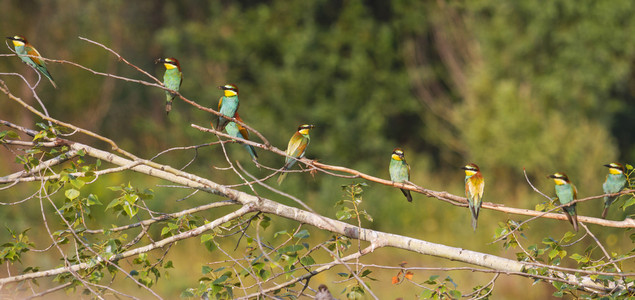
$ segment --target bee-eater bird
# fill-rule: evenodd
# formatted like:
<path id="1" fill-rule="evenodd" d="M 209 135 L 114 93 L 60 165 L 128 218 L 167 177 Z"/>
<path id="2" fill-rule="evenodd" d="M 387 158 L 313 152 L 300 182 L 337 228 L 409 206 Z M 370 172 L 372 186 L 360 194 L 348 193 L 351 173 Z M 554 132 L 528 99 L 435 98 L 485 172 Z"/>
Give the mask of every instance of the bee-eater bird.
<path id="1" fill-rule="evenodd" d="M 616 163 L 605 164 L 604 166 L 609 168 L 609 172 L 603 185 L 603 190 L 605 194 L 611 194 L 620 192 L 627 184 L 627 179 L 624 173 L 625 170 L 622 164 Z M 602 219 L 606 218 L 607 213 L 610 206 L 619 196 L 604 196 L 604 209 L 602 215 Z"/>
<path id="2" fill-rule="evenodd" d="M 218 110 L 222 115 L 232 118 L 234 118 L 239 106 L 238 89 L 235 85 L 231 84 L 227 84 L 225 85 L 217 87 L 224 91 L 224 95 L 219 99 Z M 227 119 L 221 116 L 219 116 L 216 124 L 215 129 L 221 132 L 230 121 Z"/>
<path id="3" fill-rule="evenodd" d="M 478 217 L 482 203 L 482 199 L 484 190 L 484 179 L 482 175 L 478 166 L 474 162 L 466 165 L 461 168 L 465 171 L 465 192 L 471 214 L 472 220 L 472 226 L 474 231 L 476 230 Z"/>
<path id="4" fill-rule="evenodd" d="M 17 54 L 20 59 L 27 64 L 40 72 L 46 77 L 47 77 L 53 86 L 53 87 L 57 88 L 57 87 L 51 75 L 48 71 L 46 67 L 45 62 L 39 52 L 29 43 L 25 37 L 18 35 L 11 37 L 7 37 L 7 39 L 11 40 L 15 48 Z"/>
<path id="5" fill-rule="evenodd" d="M 241 125 L 234 122 L 229 122 L 225 128 L 226 131 L 230 136 L 242 138 L 248 141 L 249 137 L 249 134 L 246 128 Z M 244 144 L 243 145 L 247 150 L 252 158 L 253 161 L 257 161 L 258 156 L 255 151 L 255 149 L 252 145 Z M 243 122 L 239 115 L 237 113 L 235 119 Z"/>
<path id="6" fill-rule="evenodd" d="M 171 111 L 173 101 L 177 95 L 176 93 L 178 92 L 182 83 L 182 73 L 179 61 L 175 58 L 160 58 L 155 61 L 155 64 L 159 62 L 164 64 L 166 70 L 164 74 L 164 86 L 172 91 L 165 91 L 166 97 L 166 115 Z"/>
<path id="7" fill-rule="evenodd" d="M 555 183 L 555 191 L 560 203 L 563 205 L 565 205 L 577 199 L 577 190 L 575 186 L 571 183 L 567 175 L 563 173 L 555 173 L 547 177 L 552 178 Z M 567 217 L 569 221 L 573 226 L 575 231 L 578 231 L 578 225 L 576 209 L 576 204 L 574 203 L 563 207 L 563 208 Z"/>
<path id="8" fill-rule="evenodd" d="M 295 162 L 297 158 L 302 158 L 305 154 L 306 149 L 310 141 L 309 130 L 315 127 L 314 125 L 309 125 L 305 124 L 298 127 L 298 129 L 291 138 L 288 144 L 286 152 L 285 164 L 282 169 L 283 172 L 280 175 L 277 181 L 279 185 L 280 185 L 286 176 L 287 173 L 283 171 L 285 171 L 292 167 Z"/>
<path id="9" fill-rule="evenodd" d="M 390 176 L 392 181 L 398 183 L 403 183 L 410 180 L 410 168 L 405 159 L 403 150 L 399 148 L 395 148 L 392 153 L 390 162 L 389 169 Z M 408 202 L 412 202 L 412 197 L 410 191 L 405 189 L 401 189 L 402 192 L 408 201 Z"/>

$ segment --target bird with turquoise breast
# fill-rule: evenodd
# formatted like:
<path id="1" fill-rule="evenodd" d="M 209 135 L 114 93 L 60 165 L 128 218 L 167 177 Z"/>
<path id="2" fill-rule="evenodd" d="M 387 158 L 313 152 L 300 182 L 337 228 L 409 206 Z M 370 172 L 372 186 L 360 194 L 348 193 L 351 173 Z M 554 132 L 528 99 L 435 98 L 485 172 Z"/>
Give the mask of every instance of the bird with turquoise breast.
<path id="1" fill-rule="evenodd" d="M 217 87 L 223 91 L 223 96 L 219 100 L 218 109 L 219 113 L 225 116 L 233 119 L 239 107 L 238 90 L 237 86 L 233 84 L 227 84 Z M 225 127 L 230 121 L 230 120 L 219 115 L 217 121 L 215 129 L 221 132 Z"/>
<path id="2" fill-rule="evenodd" d="M 312 125 L 305 124 L 299 126 L 297 131 L 294 134 L 289 141 L 288 146 L 285 152 L 287 156 L 285 159 L 285 163 L 283 167 L 282 166 L 282 171 L 277 181 L 279 186 L 285 178 L 287 174 L 285 171 L 292 167 L 298 159 L 304 157 L 307 147 L 310 141 L 309 130 L 314 128 L 316 126 Z"/>
<path id="3" fill-rule="evenodd" d="M 16 53 L 21 60 L 30 66 L 34 68 L 47 77 L 50 82 L 54 88 L 58 88 L 57 87 L 51 75 L 47 69 L 46 64 L 44 60 L 38 51 L 29 43 L 25 37 L 18 35 L 16 35 L 11 37 L 7 37 L 7 39 L 11 40 L 14 46 Z"/>
<path id="4" fill-rule="evenodd" d="M 555 173 L 547 177 L 552 178 L 555 183 L 555 192 L 558 199 L 561 204 L 566 206 L 562 207 L 569 221 L 573 226 L 575 231 L 578 231 L 578 223 L 576 209 L 576 203 L 570 203 L 577 199 L 577 190 L 575 186 L 571 182 L 566 174 L 562 173 Z"/>
<path id="5" fill-rule="evenodd" d="M 606 177 L 605 181 L 603 184 L 603 190 L 605 194 L 612 194 L 620 192 L 627 184 L 627 180 L 624 167 L 618 163 L 612 163 L 604 165 L 604 166 L 609 168 L 609 173 Z M 606 218 L 610 205 L 620 196 L 604 196 L 604 209 L 602 213 L 602 218 Z"/>
<path id="6" fill-rule="evenodd" d="M 392 181 L 398 183 L 403 183 L 410 180 L 410 167 L 407 163 L 405 159 L 404 152 L 401 148 L 395 148 L 392 153 L 390 162 L 389 166 L 389 170 L 390 176 Z M 406 198 L 408 202 L 412 202 L 412 196 L 410 190 L 400 189 Z"/>
<path id="7" fill-rule="evenodd" d="M 164 76 L 164 86 L 170 90 L 165 90 L 166 100 L 166 115 L 171 111 L 173 101 L 177 95 L 182 84 L 182 73 L 179 61 L 175 58 L 171 57 L 172 58 L 160 58 L 156 60 L 157 64 L 159 62 L 163 64 L 166 69 Z"/>
<path id="8" fill-rule="evenodd" d="M 471 222 L 474 232 L 477 227 L 477 222 L 479 215 L 480 209 L 482 205 L 482 201 L 484 189 L 484 179 L 482 175 L 478 166 L 474 163 L 470 163 L 462 167 L 465 173 L 465 192 L 467 200 L 471 215 L 472 223 Z"/>
<path id="9" fill-rule="evenodd" d="M 225 129 L 228 135 L 235 137 L 241 138 L 249 141 L 249 133 L 247 129 L 243 126 L 234 122 L 230 122 L 226 125 Z M 250 145 L 241 142 L 246 149 L 250 155 L 253 161 L 256 162 L 258 157 L 256 153 L 255 148 L 251 145 Z M 243 122 L 238 113 L 234 116 L 238 121 Z"/>

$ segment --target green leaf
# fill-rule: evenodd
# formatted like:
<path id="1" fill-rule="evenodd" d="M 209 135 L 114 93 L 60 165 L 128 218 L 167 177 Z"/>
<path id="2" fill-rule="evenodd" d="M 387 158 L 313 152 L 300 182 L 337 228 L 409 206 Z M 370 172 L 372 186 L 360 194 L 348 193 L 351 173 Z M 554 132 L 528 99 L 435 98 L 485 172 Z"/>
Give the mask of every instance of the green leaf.
<path id="1" fill-rule="evenodd" d="M 283 231 L 279 231 L 273 234 L 275 235 L 273 237 L 275 238 L 280 235 L 285 235 L 289 233 L 285 230 L 281 230 Z"/>
<path id="2" fill-rule="evenodd" d="M 204 243 L 209 241 L 213 239 L 216 236 L 213 234 L 203 234 L 201 237 L 201 243 Z"/>
<path id="3" fill-rule="evenodd" d="M 290 246 L 283 247 L 277 251 L 280 253 L 283 254 L 293 254 L 305 248 L 301 245 L 288 245 Z"/>
<path id="4" fill-rule="evenodd" d="M 449 291 L 449 293 L 452 299 L 461 299 L 462 295 L 460 291 L 456 290 L 453 290 Z"/>
<path id="5" fill-rule="evenodd" d="M 264 215 L 263 215 L 261 220 L 260 225 L 263 229 L 267 229 L 270 226 L 271 220 L 268 216 Z"/>
<path id="6" fill-rule="evenodd" d="M 103 205 L 98 199 L 97 195 L 91 194 L 89 194 L 86 201 L 87 205 L 91 206 L 96 205 Z"/>
<path id="7" fill-rule="evenodd" d="M 7 138 L 12 139 L 19 139 L 19 135 L 16 132 L 12 131 L 3 131 L 1 132 L 0 133 L 0 140 Z"/>
<path id="8" fill-rule="evenodd" d="M 352 215 L 348 209 L 342 209 L 336 213 L 336 218 L 339 220 L 347 220 L 353 217 L 352 216 Z"/>
<path id="9" fill-rule="evenodd" d="M 633 205 L 635 205 L 635 197 L 632 197 L 625 201 L 625 202 L 623 206 L 623 209 L 624 211 L 629 207 Z"/>
<path id="10" fill-rule="evenodd" d="M 431 299 L 435 295 L 435 291 L 426 289 L 421 293 L 421 297 L 419 298 L 426 299 Z"/>
<path id="11" fill-rule="evenodd" d="M 213 240 L 208 240 L 210 241 L 204 242 L 204 244 L 207 250 L 211 252 L 217 249 L 217 245 L 216 244 Z"/>
<path id="12" fill-rule="evenodd" d="M 559 252 L 557 249 L 553 249 L 548 253 L 548 257 L 551 259 L 556 258 L 554 257 L 558 256 Z"/>
<path id="13" fill-rule="evenodd" d="M 310 237 L 310 233 L 305 229 L 302 230 L 294 235 L 294 238 L 301 239 L 307 238 Z"/>
<path id="14" fill-rule="evenodd" d="M 358 299 L 362 299 L 362 294 L 356 291 L 352 291 L 347 294 L 347 298 L 353 300 Z"/>
<path id="15" fill-rule="evenodd" d="M 161 231 L 161 236 L 164 236 L 170 233 L 171 231 L 170 227 L 168 226 L 164 227 L 163 227 Z"/>
<path id="16" fill-rule="evenodd" d="M 138 208 L 129 202 L 128 201 L 124 201 L 126 202 L 123 202 L 123 209 L 130 218 L 134 217 L 138 211 Z"/>
<path id="17" fill-rule="evenodd" d="M 305 256 L 300 259 L 300 261 L 304 266 L 308 266 L 316 264 L 315 263 L 314 259 L 310 256 Z"/>
<path id="18" fill-rule="evenodd" d="M 65 191 L 65 195 L 67 199 L 73 200 L 79 196 L 80 194 L 80 192 L 78 190 L 74 189 L 69 189 Z"/>
<path id="19" fill-rule="evenodd" d="M 78 189 L 81 189 L 85 184 L 85 182 L 81 180 L 75 178 L 71 180 L 70 179 L 70 183 L 75 187 Z"/>
<path id="20" fill-rule="evenodd" d="M 213 271 L 213 268 L 210 267 L 206 265 L 203 265 L 202 268 L 202 274 L 204 275 L 209 273 Z"/>

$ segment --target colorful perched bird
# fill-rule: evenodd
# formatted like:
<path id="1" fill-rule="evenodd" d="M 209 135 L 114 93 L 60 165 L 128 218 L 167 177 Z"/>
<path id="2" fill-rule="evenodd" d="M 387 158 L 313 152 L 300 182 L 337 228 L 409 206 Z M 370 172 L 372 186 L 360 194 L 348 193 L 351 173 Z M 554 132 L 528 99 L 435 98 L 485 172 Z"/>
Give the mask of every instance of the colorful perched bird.
<path id="1" fill-rule="evenodd" d="M 178 92 L 182 83 L 182 73 L 179 61 L 175 58 L 160 58 L 155 61 L 155 63 L 162 62 L 167 70 L 164 74 L 164 83 L 165 87 L 173 91 L 165 91 L 166 97 L 166 114 L 170 114 L 169 113 L 172 107 L 172 103 L 176 96 L 177 96 L 176 92 Z"/>
<path id="2" fill-rule="evenodd" d="M 611 194 L 620 192 L 627 184 L 627 179 L 624 173 L 625 171 L 624 167 L 618 163 L 612 163 L 604 165 L 604 166 L 609 168 L 609 172 L 603 185 L 603 190 L 605 194 Z M 602 218 L 606 218 L 607 213 L 610 206 L 619 196 L 604 196 L 604 209 L 602 214 Z"/>
<path id="3" fill-rule="evenodd" d="M 548 177 L 553 179 L 555 183 L 555 191 L 560 203 L 563 205 L 565 205 L 577 199 L 577 190 L 575 186 L 571 183 L 567 175 L 563 173 L 556 173 L 548 176 Z M 563 207 L 565 214 L 570 222 L 573 226 L 575 231 L 578 231 L 578 225 L 576 209 L 576 204 L 575 203 Z"/>
<path id="4" fill-rule="evenodd" d="M 318 292 L 316 293 L 315 298 L 317 300 L 335 300 L 335 299 L 330 292 L 326 285 L 322 284 L 318 287 Z"/>
<path id="5" fill-rule="evenodd" d="M 287 155 L 291 157 L 285 157 L 285 164 L 282 169 L 283 171 L 276 182 L 280 185 L 286 176 L 287 173 L 284 171 L 290 169 L 297 160 L 294 158 L 301 158 L 304 156 L 306 148 L 310 141 L 309 130 L 315 127 L 314 125 L 309 125 L 306 124 L 299 126 L 297 131 L 291 138 L 288 144 L 286 152 Z"/>
<path id="6" fill-rule="evenodd" d="M 231 84 L 227 84 L 225 85 L 217 87 L 224 91 L 224 95 L 219 99 L 218 110 L 222 115 L 232 118 L 234 117 L 238 109 L 239 105 L 238 93 L 238 89 L 235 85 Z M 215 127 L 217 131 L 222 131 L 230 120 L 219 116 Z"/>
<path id="7" fill-rule="evenodd" d="M 226 131 L 230 136 L 242 138 L 248 141 L 249 137 L 249 134 L 245 127 L 234 122 L 229 122 L 225 128 Z M 244 144 L 243 145 L 247 150 L 251 156 L 252 160 L 256 161 L 258 157 L 255 151 L 255 149 L 252 145 Z M 243 122 L 239 115 L 237 113 L 235 119 Z"/>
<path id="8" fill-rule="evenodd" d="M 7 39 L 12 40 L 16 52 L 19 58 L 24 62 L 30 66 L 41 72 L 44 76 L 48 78 L 52 85 L 56 88 L 57 87 L 51 75 L 48 71 L 46 67 L 45 62 L 39 52 L 30 44 L 28 42 L 24 36 L 16 35 L 12 37 L 7 37 Z"/>
<path id="9" fill-rule="evenodd" d="M 403 150 L 399 148 L 395 148 L 392 153 L 389 168 L 390 177 L 393 182 L 402 183 L 410 180 L 410 168 L 405 159 Z M 405 189 L 401 189 L 402 192 L 408 201 L 408 202 L 412 202 L 412 197 L 410 191 Z"/>
<path id="10" fill-rule="evenodd" d="M 482 198 L 484 190 L 484 179 L 482 175 L 478 166 L 473 163 L 469 163 L 471 164 L 466 165 L 461 168 L 465 171 L 465 192 L 472 218 L 472 226 L 474 231 L 476 230 L 479 213 L 482 203 Z"/>

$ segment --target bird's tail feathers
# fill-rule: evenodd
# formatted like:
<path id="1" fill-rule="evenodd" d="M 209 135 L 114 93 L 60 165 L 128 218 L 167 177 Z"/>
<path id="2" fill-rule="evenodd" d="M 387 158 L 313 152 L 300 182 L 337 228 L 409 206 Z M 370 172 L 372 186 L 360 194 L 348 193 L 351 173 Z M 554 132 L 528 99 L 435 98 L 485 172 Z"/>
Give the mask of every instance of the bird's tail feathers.
<path id="1" fill-rule="evenodd" d="M 172 100 L 168 100 L 166 103 L 166 115 L 169 114 L 172 108 Z"/>
<path id="2" fill-rule="evenodd" d="M 577 215 L 575 214 L 572 215 L 565 211 L 565 215 L 566 215 L 569 221 L 573 226 L 574 229 L 577 233 L 578 229 L 578 224 Z"/>
<path id="3" fill-rule="evenodd" d="M 469 204 L 470 211 L 472 218 L 472 226 L 474 231 L 476 230 L 477 226 L 477 222 L 480 210 L 480 205 L 473 205 L 470 201 Z"/>
<path id="4" fill-rule="evenodd" d="M 277 181 L 278 185 L 281 185 L 282 181 L 286 178 L 287 173 L 286 172 L 282 172 L 279 176 Z"/>
<path id="5" fill-rule="evenodd" d="M 606 219 L 607 214 L 609 209 L 609 206 L 605 206 L 601 216 L 603 218 L 601 219 Z"/>
<path id="6" fill-rule="evenodd" d="M 413 198 L 412 197 L 411 192 L 410 190 L 402 189 L 401 190 L 402 192 L 407 199 L 408 202 L 412 202 Z"/>
<path id="7" fill-rule="evenodd" d="M 245 143 L 245 147 L 246 146 L 248 151 L 252 158 L 252 160 L 257 161 L 258 157 L 257 152 L 256 154 L 255 148 L 251 145 L 246 145 Z"/>

